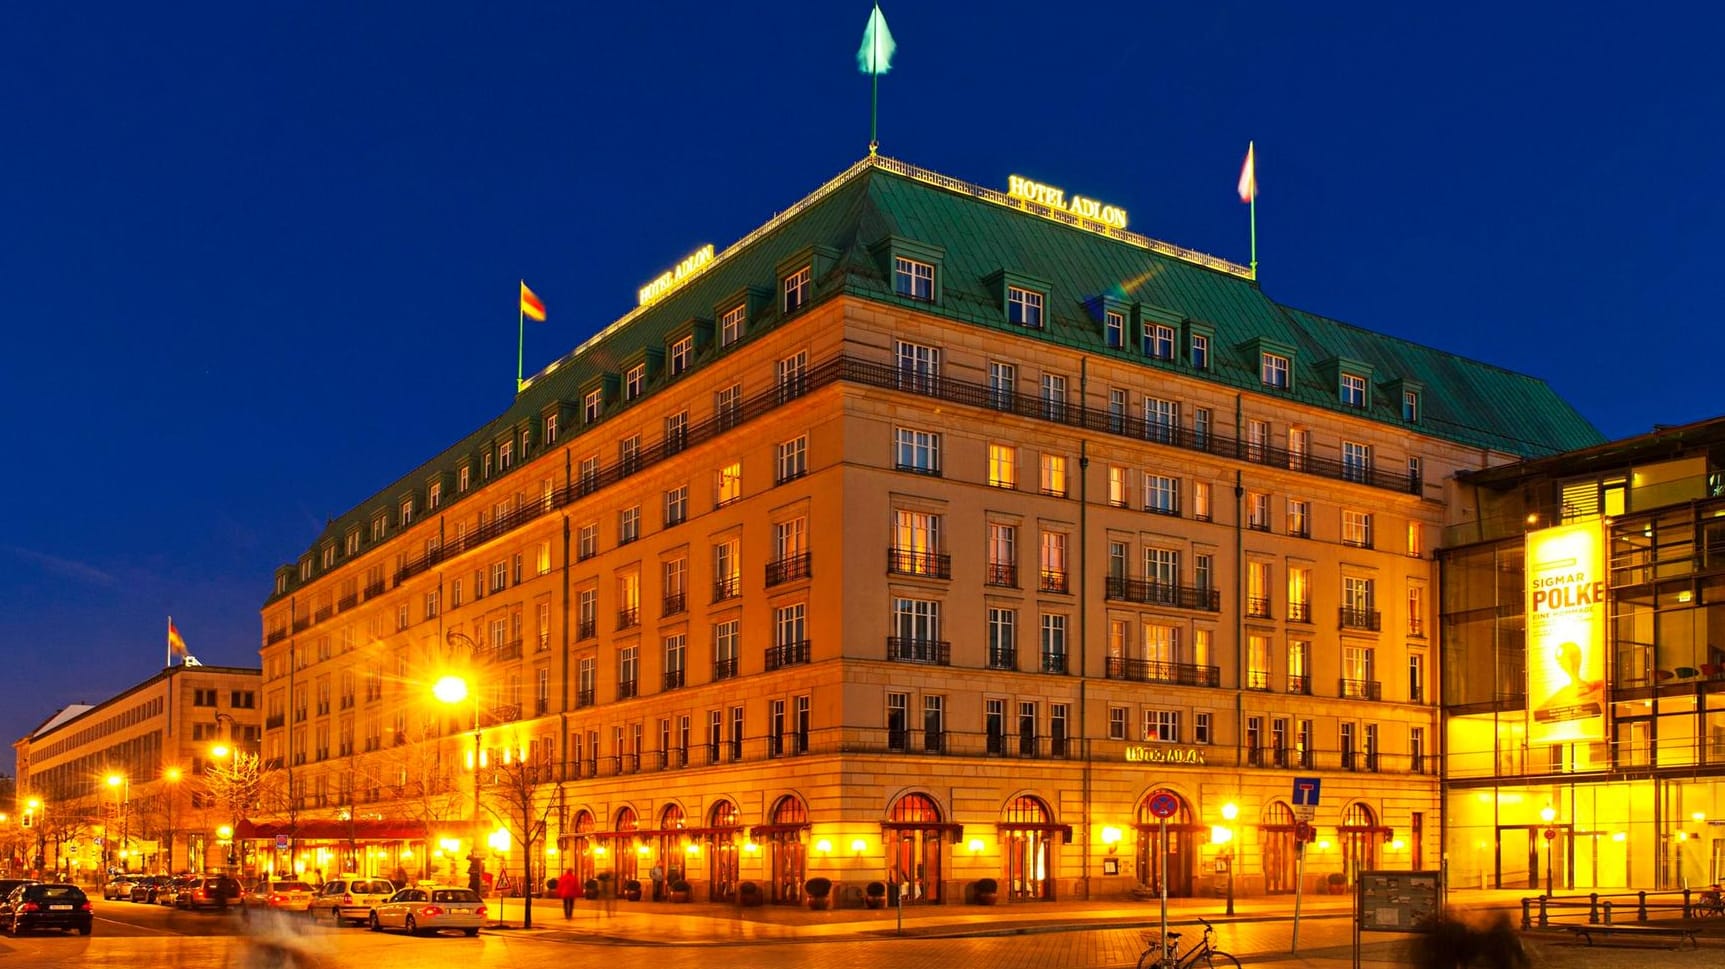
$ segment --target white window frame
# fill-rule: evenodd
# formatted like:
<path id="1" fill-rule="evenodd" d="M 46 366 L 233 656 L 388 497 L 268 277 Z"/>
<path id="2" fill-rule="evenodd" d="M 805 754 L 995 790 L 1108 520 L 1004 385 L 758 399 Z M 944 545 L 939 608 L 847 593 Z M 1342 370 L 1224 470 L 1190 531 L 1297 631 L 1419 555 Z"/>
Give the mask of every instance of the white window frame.
<path id="1" fill-rule="evenodd" d="M 934 298 L 933 292 L 935 268 L 932 264 L 895 255 L 894 278 L 895 292 L 901 296 L 919 301 L 932 302 Z"/>
<path id="2" fill-rule="evenodd" d="M 1291 361 L 1288 356 L 1262 350 L 1260 360 L 1260 379 L 1262 385 L 1274 389 L 1284 390 L 1290 388 Z"/>
<path id="3" fill-rule="evenodd" d="M 1033 329 L 1041 329 L 1044 324 L 1044 308 L 1045 298 L 1043 293 L 1017 286 L 1007 286 L 1007 316 L 1010 323 Z"/>
<path id="4" fill-rule="evenodd" d="M 810 265 L 805 265 L 786 276 L 782 282 L 782 311 L 787 314 L 796 312 L 807 305 L 811 291 L 812 269 Z"/>

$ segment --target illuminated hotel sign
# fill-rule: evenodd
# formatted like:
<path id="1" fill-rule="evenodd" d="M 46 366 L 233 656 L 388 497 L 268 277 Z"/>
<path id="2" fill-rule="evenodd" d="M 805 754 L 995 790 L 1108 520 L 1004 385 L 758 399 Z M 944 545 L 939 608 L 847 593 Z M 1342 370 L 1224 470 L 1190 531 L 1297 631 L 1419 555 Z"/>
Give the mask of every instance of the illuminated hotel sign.
<path id="1" fill-rule="evenodd" d="M 1125 761 L 1135 763 L 1206 765 L 1205 754 L 1200 748 L 1144 745 L 1132 745 L 1125 748 Z"/>
<path id="2" fill-rule="evenodd" d="M 1081 196 L 1075 195 L 1068 199 L 1064 190 L 1015 175 L 1010 175 L 1007 194 L 1012 197 L 1044 205 L 1089 220 L 1124 230 L 1127 224 L 1127 213 L 1123 209 Z"/>
<path id="3" fill-rule="evenodd" d="M 714 260 L 715 253 L 713 244 L 708 244 L 686 258 L 674 267 L 638 290 L 639 304 L 643 306 L 656 301 L 673 291 Z"/>
<path id="4" fill-rule="evenodd" d="M 1530 532 L 1526 540 L 1527 693 L 1530 717 L 1527 740 L 1533 744 L 1604 740 L 1605 693 L 1604 670 L 1606 593 L 1603 522 L 1595 521 Z"/>

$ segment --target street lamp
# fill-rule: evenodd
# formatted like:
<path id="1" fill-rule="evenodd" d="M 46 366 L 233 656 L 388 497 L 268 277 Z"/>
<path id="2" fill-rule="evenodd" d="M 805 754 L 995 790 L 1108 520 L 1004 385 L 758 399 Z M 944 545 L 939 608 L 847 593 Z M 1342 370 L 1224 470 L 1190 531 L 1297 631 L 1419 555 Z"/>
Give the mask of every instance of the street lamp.
<path id="1" fill-rule="evenodd" d="M 24 825 L 35 829 L 37 841 L 37 850 L 31 867 L 39 876 L 45 865 L 45 846 L 44 805 L 40 798 L 32 796 L 25 801 Z"/>
<path id="2" fill-rule="evenodd" d="M 106 776 L 106 784 L 115 790 L 115 795 L 119 802 L 117 808 L 122 820 L 122 837 L 116 853 L 123 871 L 127 868 L 126 853 L 129 842 L 129 777 L 116 772 Z"/>
<path id="3" fill-rule="evenodd" d="M 1553 893 L 1553 872 L 1552 868 L 1553 848 L 1556 835 L 1556 829 L 1553 823 L 1556 816 L 1554 808 L 1549 804 L 1540 811 L 1540 816 L 1545 825 L 1543 832 L 1543 837 L 1546 843 L 1547 864 L 1546 869 L 1546 895 L 1550 897 Z"/>
<path id="4" fill-rule="evenodd" d="M 227 758 L 229 762 L 228 774 L 225 782 L 226 794 L 230 811 L 230 830 L 237 830 L 239 819 L 239 751 L 237 747 L 219 743 L 212 746 L 211 753 L 217 760 Z M 230 836 L 228 840 L 228 866 L 237 872 L 238 860 L 237 854 L 238 838 Z"/>
<path id="5" fill-rule="evenodd" d="M 481 772 L 483 752 L 480 720 L 477 694 L 471 690 L 467 681 L 462 677 L 451 674 L 442 677 L 435 682 L 432 691 L 435 698 L 450 706 L 464 702 L 472 693 L 474 702 L 472 722 L 473 744 L 472 767 L 474 780 L 469 863 L 469 889 L 476 892 L 481 891 L 483 863 L 480 847 L 481 837 Z M 457 639 L 464 640 L 471 650 L 477 651 L 477 647 L 470 638 L 451 629 L 447 639 L 453 644 Z"/>
<path id="6" fill-rule="evenodd" d="M 1220 808 L 1225 824 L 1212 827 L 1212 842 L 1223 847 L 1219 858 L 1226 867 L 1227 880 L 1226 887 L 1226 902 L 1225 915 L 1235 915 L 1234 848 L 1233 844 L 1235 833 L 1233 825 L 1238 815 L 1238 807 L 1234 802 L 1227 802 Z"/>
<path id="7" fill-rule="evenodd" d="M 163 779 L 169 785 L 167 789 L 167 828 L 164 840 L 165 846 L 165 871 L 170 874 L 174 871 L 173 860 L 173 850 L 175 830 L 174 812 L 178 785 L 182 777 L 182 770 L 176 766 L 168 766 L 163 773 Z"/>

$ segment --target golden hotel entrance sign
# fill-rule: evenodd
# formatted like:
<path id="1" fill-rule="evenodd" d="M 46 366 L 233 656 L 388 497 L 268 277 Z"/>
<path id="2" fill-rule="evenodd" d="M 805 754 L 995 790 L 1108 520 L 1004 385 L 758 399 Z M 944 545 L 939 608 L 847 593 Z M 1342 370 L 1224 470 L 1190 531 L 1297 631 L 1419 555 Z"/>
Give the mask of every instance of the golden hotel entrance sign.
<path id="1" fill-rule="evenodd" d="M 1202 749 L 1194 747 L 1163 746 L 1155 745 L 1132 745 L 1125 748 L 1125 761 L 1133 763 L 1180 764 L 1201 766 L 1206 764 L 1205 754 Z"/>
<path id="2" fill-rule="evenodd" d="M 1526 541 L 1527 692 L 1530 714 L 1528 741 L 1534 743 L 1559 743 L 1604 740 L 1605 691 L 1604 668 L 1606 591 L 1603 522 L 1595 521 L 1530 532 Z"/>

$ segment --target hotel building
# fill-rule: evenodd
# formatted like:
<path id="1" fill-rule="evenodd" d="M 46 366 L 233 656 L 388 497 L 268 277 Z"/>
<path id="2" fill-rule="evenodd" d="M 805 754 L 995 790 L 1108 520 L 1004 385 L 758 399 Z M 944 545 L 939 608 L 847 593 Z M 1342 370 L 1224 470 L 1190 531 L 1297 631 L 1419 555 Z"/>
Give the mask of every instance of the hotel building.
<path id="1" fill-rule="evenodd" d="M 26 869 L 56 872 L 81 881 L 98 879 L 106 867 L 152 873 L 226 867 L 231 846 L 221 829 L 232 826 L 234 809 L 213 795 L 205 770 L 220 757 L 217 747 L 256 752 L 262 728 L 258 708 L 260 669 L 186 664 L 172 667 L 101 703 L 68 705 L 13 745 L 18 769 L 14 817 L 27 820 L 35 842 Z"/>
<path id="2" fill-rule="evenodd" d="M 1015 178 L 1011 195 L 871 156 L 716 256 L 706 249 L 640 290 L 642 305 L 525 383 L 507 410 L 335 520 L 276 580 L 262 613 L 266 759 L 290 773 L 294 818 L 259 817 L 248 835 L 290 834 L 299 853 L 335 852 L 342 867 L 451 876 L 482 834 L 489 866 L 520 870 L 520 844 L 473 823 L 472 725 L 478 719 L 482 799 L 491 804 L 505 764 L 529 763 L 547 819 L 546 867 L 690 881 L 695 898 L 728 899 L 750 881 L 771 901 L 797 902 L 812 875 L 839 881 L 841 897 L 876 879 L 920 902 L 957 901 L 983 876 L 1011 899 L 1098 897 L 1158 889 L 1165 859 L 1170 894 L 1292 892 L 1305 807 L 1313 809 L 1304 875 L 1314 885 L 1372 866 L 1436 867 L 1439 862 L 1434 554 L 1452 473 L 1597 444 L 1600 435 L 1542 382 L 1275 303 L 1242 267 L 1127 232 L 1124 212 Z M 436 702 L 431 686 L 452 667 L 475 683 L 473 709 Z M 1295 778 L 1318 778 L 1314 805 L 1296 804 Z"/>
<path id="3" fill-rule="evenodd" d="M 1546 891 L 1704 887 L 1725 877 L 1725 591 L 1725 419 L 1714 419 L 1587 448 L 1459 475 L 1440 563 L 1446 744 L 1445 841 L 1452 886 L 1517 888 Z"/>

